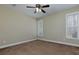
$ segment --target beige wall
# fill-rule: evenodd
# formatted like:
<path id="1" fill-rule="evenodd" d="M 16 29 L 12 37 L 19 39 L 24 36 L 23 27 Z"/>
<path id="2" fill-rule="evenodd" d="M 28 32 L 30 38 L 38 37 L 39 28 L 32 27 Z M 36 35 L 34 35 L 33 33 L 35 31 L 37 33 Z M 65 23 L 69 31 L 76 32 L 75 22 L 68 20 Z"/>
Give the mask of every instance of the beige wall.
<path id="1" fill-rule="evenodd" d="M 66 32 L 65 24 L 66 26 L 65 21 L 65 16 L 67 13 L 78 12 L 79 12 L 79 6 L 77 7 L 65 10 L 61 12 L 53 14 L 49 16 L 43 18 L 44 22 L 44 36 L 47 40 L 52 41 L 63 42 L 67 43 L 78 44 L 79 46 L 79 40 L 75 40 L 67 39 L 65 37 L 65 30 Z"/>
<path id="2" fill-rule="evenodd" d="M 30 17 L 26 15 L 15 11 L 9 8 L 5 7 L 1 5 L 0 6 L 0 46 L 6 45 L 19 42 L 24 41 L 33 40 L 31 39 L 35 38 L 36 34 L 36 20 L 34 18 L 30 18 Z M 45 21 L 43 21 L 44 23 L 44 27 L 43 25 L 44 29 L 44 36 L 47 40 L 52 41 L 66 42 L 67 43 L 68 42 L 74 44 L 79 44 L 79 40 L 74 40 L 66 39 L 65 36 L 65 16 L 67 13 L 71 13 L 77 11 L 79 11 L 79 7 L 74 7 L 76 8 L 72 8 L 58 13 L 53 14 L 44 18 L 41 18 Z"/>
<path id="3" fill-rule="evenodd" d="M 5 7 L 1 5 L 0 6 L 0 46 L 14 43 L 23 41 L 32 40 L 36 35 L 36 20 L 33 18 L 31 18 L 24 14 L 19 13 L 11 9 Z"/>

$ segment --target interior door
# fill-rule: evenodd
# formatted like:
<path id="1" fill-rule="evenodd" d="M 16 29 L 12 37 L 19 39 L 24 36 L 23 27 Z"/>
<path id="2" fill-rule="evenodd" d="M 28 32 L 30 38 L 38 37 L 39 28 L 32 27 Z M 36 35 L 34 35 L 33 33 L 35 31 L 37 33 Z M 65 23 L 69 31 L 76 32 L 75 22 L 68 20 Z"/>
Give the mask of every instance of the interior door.
<path id="1" fill-rule="evenodd" d="M 41 19 L 39 20 L 37 20 L 37 36 L 38 38 L 42 38 L 43 36 L 43 20 Z"/>

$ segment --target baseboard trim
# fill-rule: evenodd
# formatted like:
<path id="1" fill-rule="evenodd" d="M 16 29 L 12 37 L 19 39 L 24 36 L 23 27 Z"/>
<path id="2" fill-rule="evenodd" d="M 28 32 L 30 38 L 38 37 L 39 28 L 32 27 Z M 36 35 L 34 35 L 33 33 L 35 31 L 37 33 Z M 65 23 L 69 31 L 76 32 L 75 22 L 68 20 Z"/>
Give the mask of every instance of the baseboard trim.
<path id="1" fill-rule="evenodd" d="M 32 40 L 23 41 L 19 42 L 6 45 L 0 46 L 0 49 L 9 47 L 17 45 L 28 42 L 36 40 L 38 39 L 36 39 L 30 39 Z M 60 43 L 58 44 L 63 44 L 71 46 L 79 47 L 79 45 L 70 43 L 57 41 L 53 40 L 43 39 L 39 39 L 38 40 L 41 40 L 51 42 Z"/>
<path id="2" fill-rule="evenodd" d="M 6 45 L 0 46 L 0 49 L 9 47 L 17 45 L 28 42 L 36 40 L 37 39 L 30 39 L 32 40 L 23 41 L 19 42 Z"/>
<path id="3" fill-rule="evenodd" d="M 72 46 L 79 47 L 79 45 L 77 44 L 75 44 L 64 42 L 52 40 L 44 39 L 39 39 L 42 40 L 52 42 L 53 42 L 66 45 Z"/>

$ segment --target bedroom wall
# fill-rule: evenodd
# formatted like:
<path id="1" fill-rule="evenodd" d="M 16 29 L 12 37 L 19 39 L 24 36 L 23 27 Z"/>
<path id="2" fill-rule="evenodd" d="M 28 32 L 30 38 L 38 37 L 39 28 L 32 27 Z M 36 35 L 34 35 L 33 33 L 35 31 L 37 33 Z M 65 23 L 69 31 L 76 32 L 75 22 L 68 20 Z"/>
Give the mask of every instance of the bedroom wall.
<path id="1" fill-rule="evenodd" d="M 65 16 L 67 13 L 78 12 L 79 12 L 79 6 L 77 7 L 76 7 L 62 11 L 62 12 L 55 13 L 46 17 L 42 18 L 44 23 L 44 37 L 45 39 L 44 40 L 58 42 L 63 42 L 61 43 L 65 42 L 63 43 L 75 44 L 79 46 L 79 40 L 74 39 L 76 40 L 66 39 L 65 35 L 66 37 L 65 33 L 66 29 L 65 24 L 66 26 L 65 21 Z"/>
<path id="2" fill-rule="evenodd" d="M 30 17 L 26 15 L 15 11 L 9 8 L 3 7 L 5 6 L 0 5 L 0 46 L 11 44 L 23 41 L 28 41 L 34 39 L 36 35 L 36 20 L 35 19 Z"/>

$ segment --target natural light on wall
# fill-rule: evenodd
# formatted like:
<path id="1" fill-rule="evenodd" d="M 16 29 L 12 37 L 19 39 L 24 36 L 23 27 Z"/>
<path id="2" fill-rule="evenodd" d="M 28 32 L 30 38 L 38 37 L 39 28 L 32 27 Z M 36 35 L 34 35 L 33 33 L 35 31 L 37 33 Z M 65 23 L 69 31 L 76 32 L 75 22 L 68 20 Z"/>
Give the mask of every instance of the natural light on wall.
<path id="1" fill-rule="evenodd" d="M 79 39 L 79 12 L 74 12 L 76 13 L 67 14 L 66 17 L 66 38 L 71 39 Z"/>

